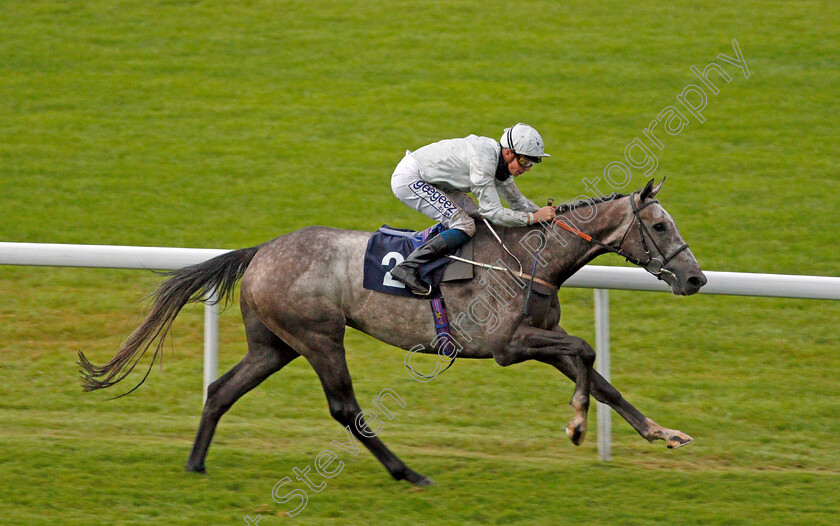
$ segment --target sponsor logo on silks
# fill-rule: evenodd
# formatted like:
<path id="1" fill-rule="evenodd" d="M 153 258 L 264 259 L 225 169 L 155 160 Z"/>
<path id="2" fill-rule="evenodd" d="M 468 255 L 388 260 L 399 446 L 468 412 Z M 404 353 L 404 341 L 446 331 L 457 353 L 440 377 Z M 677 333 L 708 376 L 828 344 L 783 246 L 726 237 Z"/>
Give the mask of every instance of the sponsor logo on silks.
<path id="1" fill-rule="evenodd" d="M 445 217 L 450 219 L 459 209 L 448 197 L 448 196 L 433 186 L 422 181 L 415 181 L 408 186 L 417 196 L 425 201 L 433 207 Z"/>

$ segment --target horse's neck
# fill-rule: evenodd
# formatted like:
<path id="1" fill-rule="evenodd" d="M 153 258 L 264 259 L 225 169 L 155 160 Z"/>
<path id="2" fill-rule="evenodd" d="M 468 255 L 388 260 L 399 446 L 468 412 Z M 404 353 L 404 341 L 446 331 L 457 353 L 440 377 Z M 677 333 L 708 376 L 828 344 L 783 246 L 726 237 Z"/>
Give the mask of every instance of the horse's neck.
<path id="1" fill-rule="evenodd" d="M 632 195 L 620 197 L 594 205 L 596 212 L 595 217 L 589 222 L 584 224 L 578 223 L 578 228 L 595 238 L 607 244 L 617 244 L 632 221 L 633 217 L 632 210 L 629 200 L 636 198 Z"/>
<path id="2" fill-rule="evenodd" d="M 569 232 L 556 225 L 545 229 L 547 241 L 539 258 L 546 263 L 537 274 L 558 286 L 584 266 L 607 251 L 599 245 L 588 241 Z M 592 218 L 584 223 L 570 211 L 558 216 L 557 219 L 606 244 L 618 244 L 632 217 L 627 195 L 612 200 L 585 207 L 579 207 L 579 216 L 585 219 Z M 524 230 L 520 240 L 525 240 L 528 233 L 536 229 L 544 229 L 537 225 Z M 528 261 L 533 261 L 533 250 L 527 255 Z"/>

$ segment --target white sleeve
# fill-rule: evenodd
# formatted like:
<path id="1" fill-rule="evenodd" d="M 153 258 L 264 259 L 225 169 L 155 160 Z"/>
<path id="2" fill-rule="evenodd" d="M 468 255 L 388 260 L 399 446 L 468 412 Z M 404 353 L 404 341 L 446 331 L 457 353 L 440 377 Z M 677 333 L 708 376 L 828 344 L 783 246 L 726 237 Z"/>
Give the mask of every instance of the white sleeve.
<path id="1" fill-rule="evenodd" d="M 527 211 L 515 211 L 503 207 L 498 194 L 495 183 L 495 166 L 489 167 L 483 165 L 488 163 L 477 163 L 477 159 L 473 159 L 470 168 L 471 193 L 478 199 L 479 213 L 493 223 L 504 226 L 526 226 L 532 216 Z"/>
<path id="2" fill-rule="evenodd" d="M 510 206 L 513 210 L 528 212 L 535 212 L 540 209 L 534 202 L 526 198 L 517 187 L 512 177 L 504 181 L 496 182 L 496 188 L 501 196 Z"/>

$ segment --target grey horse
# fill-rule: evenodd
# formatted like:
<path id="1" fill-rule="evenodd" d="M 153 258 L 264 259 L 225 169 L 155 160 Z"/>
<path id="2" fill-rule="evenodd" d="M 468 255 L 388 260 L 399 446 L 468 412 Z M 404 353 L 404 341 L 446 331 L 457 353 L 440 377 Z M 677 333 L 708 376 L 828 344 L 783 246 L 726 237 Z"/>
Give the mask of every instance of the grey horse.
<path id="1" fill-rule="evenodd" d="M 407 467 L 367 426 L 354 392 L 342 342 L 347 325 L 401 349 L 441 355 L 427 301 L 385 294 L 362 288 L 363 256 L 370 233 L 309 226 L 256 247 L 232 251 L 202 263 L 174 271 L 155 293 L 151 311 L 107 365 L 95 366 L 78 354 L 86 391 L 110 387 L 126 377 L 156 340 L 152 365 L 176 316 L 187 302 L 202 301 L 214 289 L 226 302 L 241 278 L 240 304 L 249 348 L 242 360 L 209 386 L 203 413 L 186 467 L 190 471 L 205 472 L 204 461 L 219 419 L 239 398 L 299 356 L 305 356 L 322 383 L 332 416 L 370 450 L 394 478 L 422 486 L 432 481 Z M 669 448 L 679 447 L 694 440 L 685 433 L 658 425 L 625 400 L 615 388 L 593 369 L 595 352 L 584 339 L 567 334 L 558 324 L 562 313 L 556 291 L 574 273 L 602 253 L 616 252 L 667 282 L 675 295 L 694 295 L 707 281 L 669 214 L 653 198 L 662 186 L 651 183 L 630 195 L 614 195 L 559 207 L 554 224 L 493 230 L 480 222 L 474 241 L 475 279 L 440 284 L 454 329 L 444 357 L 491 358 L 504 367 L 532 359 L 552 365 L 576 383 L 570 404 L 575 413 L 566 430 L 574 444 L 579 445 L 585 437 L 590 394 L 613 408 L 647 441 L 664 440 Z"/>

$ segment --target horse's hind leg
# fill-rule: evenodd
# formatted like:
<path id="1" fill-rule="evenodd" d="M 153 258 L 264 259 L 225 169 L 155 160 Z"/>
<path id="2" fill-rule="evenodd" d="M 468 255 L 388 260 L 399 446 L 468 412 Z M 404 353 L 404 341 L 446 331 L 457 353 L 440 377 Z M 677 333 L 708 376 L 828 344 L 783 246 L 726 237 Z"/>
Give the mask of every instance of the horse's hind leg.
<path id="1" fill-rule="evenodd" d="M 205 472 L 204 461 L 219 420 L 226 411 L 243 395 L 258 385 L 272 374 L 299 356 L 296 352 L 266 327 L 243 301 L 242 306 L 242 314 L 245 325 L 248 344 L 248 352 L 242 360 L 208 387 L 208 394 L 192 450 L 186 465 L 188 471 Z"/>
<path id="2" fill-rule="evenodd" d="M 432 481 L 408 468 L 397 456 L 392 453 L 367 425 L 355 396 L 349 371 L 347 367 L 343 342 L 343 326 L 336 336 L 320 333 L 306 336 L 308 351 L 304 353 L 321 381 L 328 402 L 331 415 L 368 449 L 384 466 L 395 480 L 406 480 L 418 486 L 424 486 L 432 483 Z"/>

